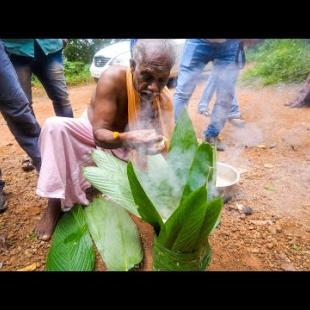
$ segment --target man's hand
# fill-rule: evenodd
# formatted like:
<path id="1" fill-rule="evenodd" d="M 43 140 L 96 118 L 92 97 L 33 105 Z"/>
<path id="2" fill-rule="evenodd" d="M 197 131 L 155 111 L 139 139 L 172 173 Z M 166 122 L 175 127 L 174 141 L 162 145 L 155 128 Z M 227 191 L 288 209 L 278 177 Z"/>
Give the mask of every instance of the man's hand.
<path id="1" fill-rule="evenodd" d="M 148 130 L 138 130 L 127 132 L 126 133 L 126 139 L 124 142 L 126 145 L 134 149 L 136 149 L 140 152 L 150 155 L 154 155 L 162 152 L 165 148 L 165 140 L 164 136 L 157 134 L 155 130 L 151 129 L 146 129 Z"/>

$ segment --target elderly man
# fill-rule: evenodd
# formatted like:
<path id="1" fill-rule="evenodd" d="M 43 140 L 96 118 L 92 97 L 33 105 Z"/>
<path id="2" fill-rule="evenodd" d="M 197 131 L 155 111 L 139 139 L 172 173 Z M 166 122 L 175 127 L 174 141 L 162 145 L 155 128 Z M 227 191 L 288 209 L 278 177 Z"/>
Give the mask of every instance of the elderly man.
<path id="1" fill-rule="evenodd" d="M 114 66 L 104 72 L 98 82 L 95 93 L 88 108 L 79 119 L 54 117 L 47 119 L 41 133 L 40 144 L 42 159 L 42 164 L 37 189 L 37 195 L 49 198 L 47 208 L 36 229 L 37 236 L 43 240 L 49 240 L 61 211 L 69 210 L 75 203 L 89 204 L 84 190 L 91 186 L 82 176 L 82 167 L 90 164 L 90 153 L 93 148 L 100 147 L 125 161 L 138 154 L 155 154 L 163 152 L 165 147 L 163 141 L 171 135 L 173 128 L 173 114 L 172 101 L 166 86 L 175 58 L 174 49 L 169 40 L 139 40 L 133 52 L 133 57 L 130 61 L 130 68 L 119 66 Z"/>

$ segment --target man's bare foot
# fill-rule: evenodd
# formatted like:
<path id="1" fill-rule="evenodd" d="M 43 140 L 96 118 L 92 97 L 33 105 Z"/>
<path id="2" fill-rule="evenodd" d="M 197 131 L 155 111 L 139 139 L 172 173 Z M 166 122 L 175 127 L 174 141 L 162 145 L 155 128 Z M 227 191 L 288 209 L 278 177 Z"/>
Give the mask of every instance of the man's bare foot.
<path id="1" fill-rule="evenodd" d="M 36 236 L 37 234 L 38 239 L 45 241 L 48 241 L 51 237 L 53 233 L 55 227 L 60 216 L 61 212 L 61 203 L 60 199 L 49 199 L 48 201 L 48 205 L 41 218 L 35 230 Z"/>

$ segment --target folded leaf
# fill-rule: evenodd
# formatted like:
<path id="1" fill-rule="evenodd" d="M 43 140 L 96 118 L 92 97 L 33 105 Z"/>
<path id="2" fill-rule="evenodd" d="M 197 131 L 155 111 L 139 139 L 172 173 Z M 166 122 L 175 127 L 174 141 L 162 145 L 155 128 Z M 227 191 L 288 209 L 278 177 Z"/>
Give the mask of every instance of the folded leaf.
<path id="1" fill-rule="evenodd" d="M 131 190 L 135 202 L 138 207 L 138 211 L 140 214 L 142 219 L 147 222 L 153 226 L 156 233 L 158 235 L 160 231 L 164 231 L 164 225 L 162 220 L 159 214 L 151 201 L 145 192 L 136 176 L 133 166 L 130 161 L 127 166 L 127 172 Z"/>
<path id="2" fill-rule="evenodd" d="M 69 212 L 63 215 L 57 225 L 53 235 L 51 247 L 48 255 L 46 269 L 48 271 L 89 271 L 93 270 L 95 262 L 95 253 L 83 210 L 81 206 L 77 205 Z"/>
<path id="3" fill-rule="evenodd" d="M 127 271 L 129 270 L 141 262 L 143 255 L 139 234 L 136 225 L 128 214 L 126 210 L 118 206 L 114 202 L 99 198 L 93 201 L 85 210 L 86 217 L 90 233 L 103 260 L 106 266 L 108 271 Z"/>
<path id="4" fill-rule="evenodd" d="M 195 251 L 199 249 L 199 243 L 201 235 L 202 226 L 204 222 L 207 206 L 207 191 L 204 183 L 202 187 L 201 187 L 191 195 L 191 199 L 187 201 L 186 208 L 187 206 L 188 210 L 184 210 L 184 220 L 182 226 L 174 243 L 172 247 L 172 251 L 180 251 L 183 253 L 189 253 Z"/>
<path id="5" fill-rule="evenodd" d="M 170 217 L 165 224 L 165 235 L 159 235 L 158 241 L 163 244 L 163 246 L 171 250 L 186 220 L 193 213 L 196 206 L 201 207 L 205 201 L 207 203 L 206 188 L 205 183 L 204 185 L 188 195 L 182 199 L 179 206 Z M 198 213 L 202 212 L 200 209 Z"/>
<path id="6" fill-rule="evenodd" d="M 182 197 L 184 197 L 195 190 L 208 182 L 208 178 L 210 173 L 212 173 L 213 163 L 213 150 L 209 143 L 203 143 L 199 145 L 199 146 L 194 156 L 190 169 L 188 178 L 183 193 Z"/>
<path id="7" fill-rule="evenodd" d="M 195 132 L 193 128 L 192 123 L 185 108 L 180 115 L 175 128 L 172 138 L 167 158 L 168 163 L 172 169 L 173 169 L 178 181 L 177 185 L 179 188 L 179 192 L 180 198 L 187 180 L 189 172 L 195 153 L 197 149 L 198 145 Z"/>
<path id="8" fill-rule="evenodd" d="M 221 212 L 223 205 L 223 199 L 221 198 L 216 198 L 208 203 L 204 220 L 200 236 L 201 236 L 200 241 L 199 241 L 202 246 L 206 241 L 207 240 L 209 235 L 211 234 L 218 224 Z"/>
<path id="9" fill-rule="evenodd" d="M 207 255 L 203 256 L 201 251 L 196 251 L 192 253 L 186 253 L 173 251 L 164 247 L 159 241 L 155 238 L 153 246 L 153 271 L 195 271 L 204 270 L 205 263 Z"/>
<path id="10" fill-rule="evenodd" d="M 147 172 L 136 171 L 137 176 L 145 191 L 147 195 L 153 203 L 156 209 L 164 221 L 169 217 L 179 203 L 180 195 L 180 189 L 177 178 L 173 171 L 163 156 L 159 154 L 154 156 L 148 156 L 148 168 Z"/>

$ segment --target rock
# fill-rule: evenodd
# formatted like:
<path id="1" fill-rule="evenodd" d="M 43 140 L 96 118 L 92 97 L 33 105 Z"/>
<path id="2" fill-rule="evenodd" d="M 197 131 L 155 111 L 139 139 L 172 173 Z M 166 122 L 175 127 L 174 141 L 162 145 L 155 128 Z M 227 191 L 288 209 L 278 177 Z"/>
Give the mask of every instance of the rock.
<path id="1" fill-rule="evenodd" d="M 256 147 L 261 149 L 265 149 L 268 147 L 264 144 L 259 144 L 257 145 L 256 146 Z"/>
<path id="2" fill-rule="evenodd" d="M 279 258 L 283 260 L 287 260 L 287 256 L 283 253 L 280 253 L 278 256 Z"/>
<path id="3" fill-rule="evenodd" d="M 260 250 L 257 248 L 252 248 L 254 249 L 250 249 L 250 252 L 254 254 L 256 254 L 260 253 Z"/>
<path id="4" fill-rule="evenodd" d="M 267 168 L 271 168 L 275 167 L 271 164 L 267 164 L 269 163 L 263 165 L 265 166 L 263 167 Z"/>
<path id="5" fill-rule="evenodd" d="M 276 231 L 277 233 L 281 233 L 282 232 L 282 228 L 280 226 L 276 226 Z"/>
<path id="6" fill-rule="evenodd" d="M 8 248 L 6 240 L 4 236 L 0 236 L 0 250 L 7 251 Z"/>
<path id="7" fill-rule="evenodd" d="M 250 225 L 249 228 L 249 230 L 254 230 L 256 228 L 252 225 Z"/>
<path id="8" fill-rule="evenodd" d="M 270 250 L 271 249 L 274 247 L 273 243 L 267 243 L 266 247 Z"/>
<path id="9" fill-rule="evenodd" d="M 250 215 L 253 213 L 253 209 L 249 207 L 237 203 L 236 206 L 238 210 L 241 214 Z"/>
<path id="10" fill-rule="evenodd" d="M 31 257 L 32 255 L 32 254 L 30 250 L 28 248 L 27 250 L 25 250 L 24 254 L 26 255 L 24 256 Z"/>
<path id="11" fill-rule="evenodd" d="M 282 264 L 281 265 L 281 269 L 285 271 L 296 271 L 295 267 L 290 263 L 284 263 Z"/>
<path id="12" fill-rule="evenodd" d="M 33 263 L 33 264 L 27 266 L 21 269 L 17 270 L 18 271 L 32 271 L 36 270 L 37 266 L 37 263 Z"/>
<path id="13" fill-rule="evenodd" d="M 253 224 L 258 226 L 263 225 L 271 225 L 274 223 L 270 220 L 251 220 L 250 222 Z"/>
<path id="14" fill-rule="evenodd" d="M 1 270 L 3 266 L 3 262 L 0 262 L 0 268 Z"/>
<path id="15" fill-rule="evenodd" d="M 270 233 L 274 235 L 277 234 L 277 230 L 276 227 L 270 226 L 268 229 Z"/>

